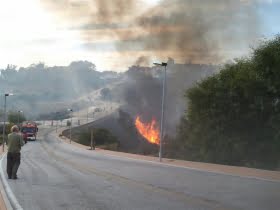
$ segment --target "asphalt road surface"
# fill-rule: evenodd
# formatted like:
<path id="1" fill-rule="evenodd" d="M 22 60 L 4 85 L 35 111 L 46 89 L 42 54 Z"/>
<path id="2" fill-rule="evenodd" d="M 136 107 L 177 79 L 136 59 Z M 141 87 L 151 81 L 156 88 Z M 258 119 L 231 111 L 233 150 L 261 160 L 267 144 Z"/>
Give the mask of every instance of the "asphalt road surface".
<path id="1" fill-rule="evenodd" d="M 19 180 L 7 180 L 20 205 L 26 210 L 91 210 L 96 209 L 101 210 L 122 209 L 120 210 L 149 209 L 153 210 L 160 209 L 172 210 L 183 209 L 189 209 L 204 210 L 215 209 L 276 210 L 280 210 L 280 183 L 276 182 L 197 171 L 185 168 L 166 166 L 161 164 L 99 154 L 94 151 L 86 151 L 58 141 L 50 129 L 41 129 L 39 133 L 39 140 L 29 143 L 22 148 L 22 161 L 18 174 Z M 6 165 L 6 159 L 3 165 Z"/>

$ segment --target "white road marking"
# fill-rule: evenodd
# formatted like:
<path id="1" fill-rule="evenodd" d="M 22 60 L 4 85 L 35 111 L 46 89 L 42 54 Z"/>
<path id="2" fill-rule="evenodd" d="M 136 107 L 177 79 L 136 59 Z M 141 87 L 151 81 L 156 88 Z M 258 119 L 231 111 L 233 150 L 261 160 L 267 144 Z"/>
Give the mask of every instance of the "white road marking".
<path id="1" fill-rule="evenodd" d="M 13 207 L 14 210 L 23 210 L 23 209 L 19 203 L 18 202 L 16 198 L 9 185 L 3 170 L 3 160 L 7 155 L 8 154 L 4 154 L 4 156 L 3 154 L 0 160 L 0 174 L 4 189 L 10 202 Z"/>

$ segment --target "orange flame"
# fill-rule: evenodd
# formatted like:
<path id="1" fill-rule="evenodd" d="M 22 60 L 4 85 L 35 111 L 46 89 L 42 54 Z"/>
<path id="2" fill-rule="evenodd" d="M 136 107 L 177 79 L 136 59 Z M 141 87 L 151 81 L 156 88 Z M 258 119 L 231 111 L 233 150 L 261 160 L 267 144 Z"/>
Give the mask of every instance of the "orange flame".
<path id="1" fill-rule="evenodd" d="M 156 125 L 156 121 L 153 119 L 150 123 L 146 123 L 146 124 L 142 122 L 141 121 L 139 116 L 137 116 L 135 121 L 135 125 L 138 131 L 145 139 L 151 143 L 155 144 L 159 144 L 160 140 L 159 130 L 157 126 Z"/>

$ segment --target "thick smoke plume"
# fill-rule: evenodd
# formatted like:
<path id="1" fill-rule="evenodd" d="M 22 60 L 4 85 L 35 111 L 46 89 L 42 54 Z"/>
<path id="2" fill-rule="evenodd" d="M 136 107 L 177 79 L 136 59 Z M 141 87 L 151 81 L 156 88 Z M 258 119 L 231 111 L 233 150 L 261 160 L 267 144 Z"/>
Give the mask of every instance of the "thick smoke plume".
<path id="1" fill-rule="evenodd" d="M 181 58 L 188 62 L 197 63 L 217 63 L 224 59 L 226 50 L 225 48 L 234 46 L 236 44 L 238 45 L 243 42 L 248 43 L 250 39 L 256 36 L 258 30 L 257 17 L 254 5 L 246 4 L 236 0 L 227 0 L 223 1 L 217 0 L 202 1 L 182 0 L 163 0 L 160 5 L 150 10 L 141 16 L 137 18 L 137 22 L 142 29 L 147 32 L 147 36 L 142 36 L 137 38 L 143 45 L 143 50 L 152 50 L 164 55 L 170 53 L 173 58 Z"/>
<path id="2" fill-rule="evenodd" d="M 162 84 L 162 79 L 163 73 L 161 68 L 151 68 L 147 67 L 133 66 L 126 72 L 127 78 L 122 85 L 123 97 L 126 105 L 122 108 L 135 118 L 138 114 L 145 122 L 149 122 L 153 119 L 156 119 L 159 125 L 161 114 Z M 185 90 L 190 87 L 203 78 L 212 74 L 217 70 L 217 66 L 208 65 L 186 64 L 177 64 L 171 59 L 169 59 L 167 73 L 167 79 L 165 111 L 166 118 L 165 123 L 165 130 L 168 135 L 173 135 L 176 131 L 176 127 L 186 108 L 186 102 L 184 98 Z"/>
<path id="3" fill-rule="evenodd" d="M 149 121 L 153 118 L 159 119 L 160 115 L 161 89 L 161 84 L 159 80 L 154 78 L 151 74 L 151 69 L 149 68 L 146 69 L 138 66 L 134 66 L 129 69 L 126 74 L 128 77 L 123 85 L 124 99 L 127 105 L 126 109 L 127 109 L 132 116 L 140 115 L 145 121 Z"/>
<path id="4" fill-rule="evenodd" d="M 148 7 L 146 1 L 136 0 L 116 0 L 112 1 L 106 0 L 59 0 L 57 1 L 47 0 L 42 1 L 46 7 L 57 12 L 62 16 L 71 21 L 73 26 L 80 29 L 86 42 L 85 46 L 95 49 L 98 41 L 106 37 L 106 40 L 114 40 L 107 43 L 101 43 L 104 45 L 113 43 L 119 53 L 138 52 L 140 56 L 152 56 L 154 58 L 162 59 L 172 57 L 178 60 L 196 63 L 217 63 L 235 54 L 238 48 L 246 46 L 257 37 L 259 29 L 259 24 L 257 10 L 257 5 L 256 1 L 222 0 L 195 1 L 193 0 L 161 0 L 156 6 Z"/>
<path id="5" fill-rule="evenodd" d="M 135 65 L 142 66 L 149 66 L 151 61 L 151 60 L 149 56 L 141 56 L 136 60 Z"/>
<path id="6" fill-rule="evenodd" d="M 96 5 L 96 12 L 97 12 L 95 16 L 98 22 L 101 23 L 110 23 L 114 22 L 111 20 L 121 20 L 133 12 L 136 7 L 136 1 L 132 0 L 117 0 L 113 1 L 103 0 L 96 0 L 98 1 L 93 1 Z M 93 19 L 95 19 L 94 16 Z"/>

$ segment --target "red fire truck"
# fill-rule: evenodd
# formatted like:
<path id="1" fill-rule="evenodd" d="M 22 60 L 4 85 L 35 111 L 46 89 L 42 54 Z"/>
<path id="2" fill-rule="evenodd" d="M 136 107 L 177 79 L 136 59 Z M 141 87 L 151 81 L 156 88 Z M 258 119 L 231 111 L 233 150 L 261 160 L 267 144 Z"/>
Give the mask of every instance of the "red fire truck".
<path id="1" fill-rule="evenodd" d="M 21 128 L 21 132 L 23 136 L 24 141 L 27 142 L 27 140 L 34 140 L 35 142 L 38 130 L 37 124 L 35 122 L 31 121 L 25 121 L 27 122 L 23 122 Z"/>

